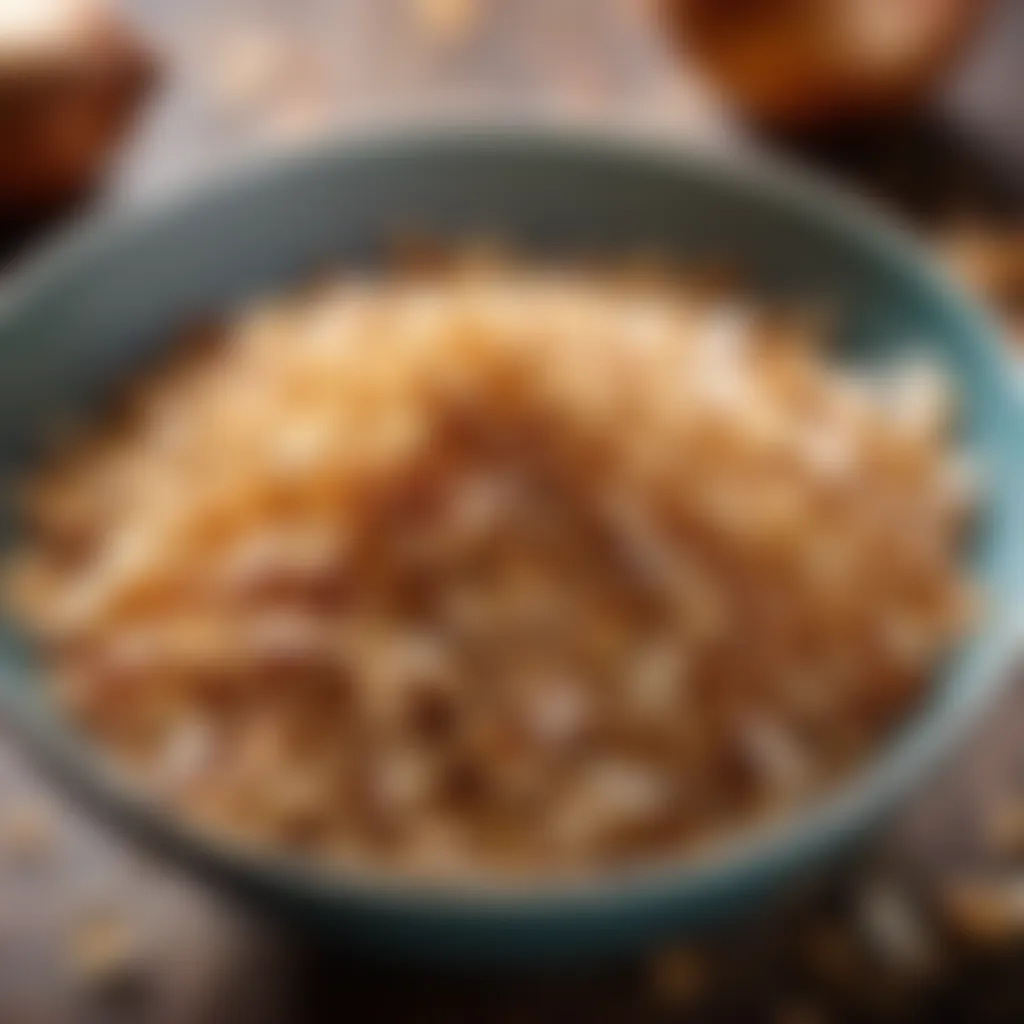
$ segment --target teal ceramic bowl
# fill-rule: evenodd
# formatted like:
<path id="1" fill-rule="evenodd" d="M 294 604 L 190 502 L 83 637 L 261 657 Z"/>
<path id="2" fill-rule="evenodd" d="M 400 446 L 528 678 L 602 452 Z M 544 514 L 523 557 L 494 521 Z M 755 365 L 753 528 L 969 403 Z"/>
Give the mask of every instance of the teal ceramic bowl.
<path id="1" fill-rule="evenodd" d="M 937 758 L 950 750 L 1007 673 L 1019 631 L 1015 620 L 1024 590 L 1024 425 L 1013 368 L 975 311 L 931 269 L 913 245 L 880 224 L 863 208 L 779 169 L 730 164 L 646 144 L 533 129 L 449 129 L 327 144 L 235 175 L 161 206 L 81 230 L 14 280 L 0 299 L 0 452 L 6 474 L 26 465 L 42 425 L 87 408 L 192 318 L 331 266 L 373 261 L 396 230 L 411 227 L 448 236 L 490 232 L 541 247 L 665 248 L 686 257 L 728 258 L 766 287 L 831 300 L 843 311 L 848 349 L 857 358 L 880 359 L 920 348 L 949 368 L 963 389 L 965 438 L 987 469 L 989 492 L 972 557 L 990 598 L 990 612 L 978 634 L 941 673 L 928 700 L 866 766 L 828 799 L 789 820 L 729 842 L 694 859 L 573 885 L 540 885 L 527 889 L 436 887 L 325 874 L 279 857 L 230 847 L 173 820 L 110 773 L 93 751 L 47 708 L 40 672 L 9 622 L 0 636 L 0 690 L 7 719 L 80 798 L 120 827 L 219 887 L 318 931 L 373 949 L 459 961 L 538 961 L 624 952 L 666 936 L 691 933 L 749 913 L 838 857 L 895 807 Z M 4 505 L 4 543 L 11 540 L 10 510 Z"/>

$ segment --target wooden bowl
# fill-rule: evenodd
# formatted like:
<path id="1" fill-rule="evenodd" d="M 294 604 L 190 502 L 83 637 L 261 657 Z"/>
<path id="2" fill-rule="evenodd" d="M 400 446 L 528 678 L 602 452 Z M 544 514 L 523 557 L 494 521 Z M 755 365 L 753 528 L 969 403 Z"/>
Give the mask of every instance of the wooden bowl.
<path id="1" fill-rule="evenodd" d="M 678 47 L 741 112 L 756 121 L 788 128 L 813 126 L 896 113 L 918 101 L 939 79 L 968 38 L 990 0 L 661 0 L 662 13 Z"/>
<path id="2" fill-rule="evenodd" d="M 26 13 L 18 14 L 15 5 L 0 16 L 0 216 L 21 215 L 52 206 L 88 188 L 103 173 L 154 78 L 154 58 L 139 37 L 103 0 L 50 0 L 35 8 L 36 0 L 21 0 Z"/>

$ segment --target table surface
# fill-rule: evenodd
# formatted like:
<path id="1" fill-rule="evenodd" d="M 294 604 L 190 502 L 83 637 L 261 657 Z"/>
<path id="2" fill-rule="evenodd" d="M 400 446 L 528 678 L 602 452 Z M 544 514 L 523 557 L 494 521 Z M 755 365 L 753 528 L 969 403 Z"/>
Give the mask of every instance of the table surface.
<path id="1" fill-rule="evenodd" d="M 243 1024 L 342 1020 L 616 1020 L 711 1019 L 820 1019 L 930 1019 L 939 1006 L 983 1020 L 1024 1020 L 1024 980 L 1016 979 L 1012 958 L 941 952 L 942 969 L 913 983 L 880 984 L 891 964 L 858 953 L 846 978 L 826 950 L 843 944 L 834 922 L 855 918 L 868 890 L 884 884 L 905 894 L 963 865 L 992 866 L 978 839 L 979 807 L 1024 785 L 1024 755 L 1015 750 L 1024 697 L 1012 691 L 972 742 L 894 829 L 842 882 L 781 921 L 769 921 L 707 954 L 709 976 L 702 999 L 658 996 L 641 961 L 594 974 L 474 981 L 419 977 L 359 965 L 232 908 L 91 822 L 38 777 L 11 741 L 0 743 L 0 837 L 26 815 L 44 814 L 53 836 L 35 856 L 7 857 L 0 869 L 0 1022 L 204 1021 Z M 164 82 L 98 204 L 136 203 L 217 163 L 329 129 L 339 131 L 379 116 L 427 117 L 440 108 L 589 119 L 667 135 L 706 138 L 723 123 L 704 96 L 680 70 L 636 0 L 479 0 L 458 30 L 410 16 L 410 5 L 392 0 L 317 0 L 275 4 L 216 0 L 134 0 L 135 12 L 165 54 Z M 920 219 L 943 218 L 968 208 L 1001 219 L 1018 206 L 1014 168 L 1024 165 L 1024 2 L 1006 0 L 996 11 L 959 74 L 929 112 L 902 124 L 800 146 L 800 154 Z M 115 992 L 93 990 L 73 969 L 75 938 L 82 921 L 100 909 L 121 916 L 139 953 L 135 983 Z M 238 52 L 269 33 L 295 58 L 286 86 L 246 69 Z M 797 930 L 808 942 L 781 942 Z"/>

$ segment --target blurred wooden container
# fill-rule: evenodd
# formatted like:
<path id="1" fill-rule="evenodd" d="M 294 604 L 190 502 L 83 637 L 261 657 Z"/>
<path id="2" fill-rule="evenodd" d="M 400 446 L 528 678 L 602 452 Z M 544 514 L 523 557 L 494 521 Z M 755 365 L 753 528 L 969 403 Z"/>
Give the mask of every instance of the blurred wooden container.
<path id="1" fill-rule="evenodd" d="M 679 48 L 742 113 L 755 121 L 788 128 L 808 128 L 899 112 L 916 102 L 937 82 L 968 38 L 990 0 L 660 0 L 665 20 Z"/>
<path id="2" fill-rule="evenodd" d="M 0 6 L 0 216 L 5 218 L 32 213 L 61 202 L 91 186 L 103 172 L 153 82 L 155 63 L 148 49 L 111 6 L 100 0 L 5 0 Z"/>

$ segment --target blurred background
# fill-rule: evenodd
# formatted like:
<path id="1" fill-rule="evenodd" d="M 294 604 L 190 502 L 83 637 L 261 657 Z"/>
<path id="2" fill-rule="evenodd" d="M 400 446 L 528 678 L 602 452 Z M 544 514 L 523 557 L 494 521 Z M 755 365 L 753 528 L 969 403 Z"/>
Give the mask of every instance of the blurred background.
<path id="1" fill-rule="evenodd" d="M 131 0 L 0 0 L 0 248 L 6 272 L 51 233 L 82 215 L 150 201 L 216 169 L 331 133 L 356 132 L 382 122 L 429 124 L 443 118 L 567 121 L 731 151 L 737 160 L 764 148 L 782 152 L 870 198 L 912 229 L 991 309 L 1009 346 L 1024 343 L 1024 4 L 1019 0 Z M 1024 1020 L 1024 751 L 1024 696 L 1018 688 L 892 831 L 835 878 L 795 898 L 774 917 L 700 947 L 680 944 L 603 970 L 473 980 L 358 963 L 222 904 L 87 821 L 41 781 L 0 733 L 0 1023 L 67 1021 L 270 1022 L 355 1020 L 440 1021 L 769 1021 L 787 1024 L 867 1020 Z"/>

